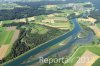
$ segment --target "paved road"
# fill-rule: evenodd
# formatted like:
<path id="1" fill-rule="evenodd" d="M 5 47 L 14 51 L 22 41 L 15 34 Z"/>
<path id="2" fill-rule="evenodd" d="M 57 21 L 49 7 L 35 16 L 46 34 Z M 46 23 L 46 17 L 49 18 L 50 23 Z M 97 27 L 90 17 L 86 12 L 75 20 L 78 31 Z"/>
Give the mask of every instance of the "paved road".
<path id="1" fill-rule="evenodd" d="M 74 19 L 72 19 L 72 23 L 73 23 L 75 27 L 74 28 L 71 32 L 65 34 L 53 40 L 46 43 L 45 43 L 37 48 L 32 50 L 20 57 L 15 59 L 12 61 L 8 62 L 2 65 L 5 66 L 19 66 L 17 65 L 21 63 L 30 57 L 37 54 L 38 53 L 56 44 L 69 37 L 78 33 L 81 29 L 81 28 L 78 23 L 76 18 Z"/>

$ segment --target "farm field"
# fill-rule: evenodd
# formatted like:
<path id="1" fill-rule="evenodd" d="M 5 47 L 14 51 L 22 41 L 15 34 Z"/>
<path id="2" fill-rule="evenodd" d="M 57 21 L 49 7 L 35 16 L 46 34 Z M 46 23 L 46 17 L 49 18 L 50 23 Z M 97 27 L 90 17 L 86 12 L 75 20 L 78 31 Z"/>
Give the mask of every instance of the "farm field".
<path id="1" fill-rule="evenodd" d="M 0 10 L 6 9 L 7 10 L 14 9 L 16 7 L 17 8 L 21 8 L 25 6 L 21 6 L 15 3 L 0 3 Z"/>
<path id="2" fill-rule="evenodd" d="M 11 39 L 15 31 L 3 31 L 5 32 L 0 32 L 0 45 L 3 44 L 10 44 Z"/>
<path id="3" fill-rule="evenodd" d="M 1 60 L 6 56 L 7 52 L 10 47 L 10 45 L 8 44 L 6 45 L 2 45 L 0 48 L 0 60 Z"/>
<path id="4" fill-rule="evenodd" d="M 50 25 L 57 27 L 66 27 L 70 28 L 70 26 L 69 22 L 64 22 L 66 23 L 62 22 L 57 22 L 53 24 Z"/>
<path id="5" fill-rule="evenodd" d="M 4 27 L 3 29 L 2 27 L 2 31 L 0 33 L 0 60 L 1 60 L 11 51 L 7 51 L 11 49 L 11 45 L 12 45 L 11 41 L 14 33 L 15 33 L 15 30 L 9 31 L 5 31 Z M 4 32 L 3 30 L 4 29 Z"/>
<path id="6" fill-rule="evenodd" d="M 96 62 L 91 66 L 99 66 L 100 64 L 100 58 L 96 60 Z"/>
<path id="7" fill-rule="evenodd" d="M 35 2 L 30 0 L 26 0 L 22 1 L 16 0 L 14 2 L 11 0 L 3 0 L 5 1 L 0 1 L 0 45 L 0 66 L 2 65 L 5 66 L 42 66 L 40 65 L 34 65 L 37 63 L 39 64 L 38 61 L 34 62 L 36 58 L 36 60 L 40 57 L 44 56 L 46 58 L 66 58 L 62 60 L 66 62 L 67 63 L 57 62 L 58 63 L 55 62 L 50 64 L 46 63 L 47 64 L 43 63 L 43 66 L 100 66 L 100 28 L 100 17 L 98 8 L 96 6 L 95 2 L 89 1 L 91 2 L 85 1 L 74 1 L 76 2 L 69 0 L 70 1 L 64 0 L 39 0 Z M 79 64 L 76 62 L 80 62 L 80 58 L 84 58 L 89 57 L 97 57 L 94 59 L 89 60 L 89 61 L 93 61 L 93 63 L 88 64 L 86 60 L 85 63 L 79 63 Z M 88 41 L 84 41 L 85 38 Z M 95 1 L 98 2 L 100 1 Z"/>
<path id="8" fill-rule="evenodd" d="M 95 32 L 96 36 L 100 37 L 100 30 L 95 24 L 94 26 L 90 26 L 91 30 L 92 28 L 94 32 Z"/>
<path id="9" fill-rule="evenodd" d="M 0 32 L 5 31 L 5 27 L 0 27 Z"/>
<path id="10" fill-rule="evenodd" d="M 5 24 L 8 24 L 16 22 L 16 23 L 25 22 L 26 22 L 26 19 L 24 18 L 19 18 L 21 19 L 10 20 L 6 20 L 2 21 L 4 25 Z M 27 17 L 28 21 L 32 21 L 35 20 L 35 17 L 28 17 L 28 19 Z"/>
<path id="11" fill-rule="evenodd" d="M 97 23 L 96 25 L 100 30 L 100 23 Z"/>
<path id="12" fill-rule="evenodd" d="M 93 53 L 99 56 L 100 56 L 100 49 L 99 51 L 100 47 L 100 46 L 95 46 L 97 45 L 93 46 L 83 46 L 79 47 L 69 59 L 68 63 L 64 65 L 67 66 L 74 66 L 77 61 L 78 61 L 78 57 L 81 57 L 86 50 L 88 50 Z"/>

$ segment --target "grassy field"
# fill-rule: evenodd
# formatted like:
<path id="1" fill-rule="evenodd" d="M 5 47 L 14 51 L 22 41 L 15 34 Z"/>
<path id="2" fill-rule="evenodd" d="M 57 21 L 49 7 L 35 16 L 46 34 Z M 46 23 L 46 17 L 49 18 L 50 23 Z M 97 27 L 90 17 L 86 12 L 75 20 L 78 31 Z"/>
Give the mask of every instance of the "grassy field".
<path id="1" fill-rule="evenodd" d="M 5 27 L 0 27 L 0 32 L 5 31 Z"/>
<path id="2" fill-rule="evenodd" d="M 100 58 L 96 60 L 96 62 L 91 66 L 100 66 Z"/>
<path id="3" fill-rule="evenodd" d="M 96 25 L 100 30 L 100 23 L 97 23 Z"/>
<path id="4" fill-rule="evenodd" d="M 83 53 L 87 50 L 88 50 L 94 53 L 95 54 L 99 55 L 100 57 L 100 46 L 83 46 L 79 48 L 75 51 L 75 52 L 70 58 L 68 63 L 63 66 L 74 66 L 74 65 L 77 61 L 79 56 L 80 57 L 81 57 Z"/>
<path id="5" fill-rule="evenodd" d="M 32 28 L 31 33 L 33 33 L 44 34 L 48 32 L 48 29 L 47 29 L 42 26 L 34 25 L 34 28 Z"/>
<path id="6" fill-rule="evenodd" d="M 6 24 L 13 23 L 13 21 L 11 20 L 6 20 L 2 22 L 4 23 L 2 24 Z"/>
<path id="7" fill-rule="evenodd" d="M 2 31 L 0 33 L 0 53 L 1 55 L 0 56 L 1 60 L 9 54 L 11 50 L 12 46 L 11 40 L 12 40 L 13 35 L 15 31 L 16 30 L 9 31 L 5 31 L 5 28 L 2 27 L 1 29 Z"/>
<path id="8" fill-rule="evenodd" d="M 2 31 L 4 32 L 0 32 L 0 44 L 10 44 L 11 39 L 14 33 L 14 31 Z"/>
<path id="9" fill-rule="evenodd" d="M 71 10 L 66 9 L 64 10 L 61 11 L 68 14 L 70 14 L 74 12 L 74 10 Z"/>

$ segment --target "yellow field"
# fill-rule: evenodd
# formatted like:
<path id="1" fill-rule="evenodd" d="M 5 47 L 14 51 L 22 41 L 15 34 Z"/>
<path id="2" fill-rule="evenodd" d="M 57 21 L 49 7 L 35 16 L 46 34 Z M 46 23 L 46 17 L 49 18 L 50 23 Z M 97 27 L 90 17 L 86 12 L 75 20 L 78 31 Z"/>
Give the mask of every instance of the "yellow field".
<path id="1" fill-rule="evenodd" d="M 20 31 L 21 30 L 17 30 L 15 26 L 11 26 L 13 27 L 6 27 L 6 31 L 0 33 L 0 42 L 1 40 L 0 49 L 0 60 L 1 60 L 10 52 L 12 45 L 18 38 Z M 9 50 L 9 51 L 8 52 L 8 50 Z"/>
<path id="2" fill-rule="evenodd" d="M 98 26 L 95 25 L 94 26 L 90 26 L 91 29 L 93 29 L 96 35 L 96 36 L 100 37 L 100 29 L 96 27 Z"/>
<path id="3" fill-rule="evenodd" d="M 86 18 L 80 18 L 77 20 L 81 21 L 84 21 L 93 23 L 96 22 L 96 19 L 95 19 L 91 17 L 87 17 L 89 18 L 84 19 Z"/>
<path id="4" fill-rule="evenodd" d="M 2 45 L 0 48 L 0 60 L 2 60 L 6 55 L 8 48 L 9 50 L 10 45 L 8 44 L 6 45 Z"/>
<path id="5" fill-rule="evenodd" d="M 74 66 L 92 66 L 92 65 L 99 57 L 99 56 L 87 50 L 79 59 Z"/>
<path id="6" fill-rule="evenodd" d="M 16 19 L 12 21 L 16 22 L 26 22 L 26 19 L 24 18 L 20 19 Z M 28 21 L 31 21 L 36 19 L 33 17 L 28 17 Z"/>
<path id="7" fill-rule="evenodd" d="M 57 7 L 57 5 L 46 5 L 46 8 L 49 8 L 47 9 Z"/>

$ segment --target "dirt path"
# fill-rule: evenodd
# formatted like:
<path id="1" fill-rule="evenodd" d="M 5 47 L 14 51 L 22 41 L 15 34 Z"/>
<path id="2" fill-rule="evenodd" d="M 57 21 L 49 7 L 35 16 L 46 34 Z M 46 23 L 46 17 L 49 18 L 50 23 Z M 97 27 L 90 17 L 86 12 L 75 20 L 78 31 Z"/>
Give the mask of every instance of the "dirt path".
<path id="1" fill-rule="evenodd" d="M 15 30 L 14 34 L 11 40 L 12 45 L 18 38 L 20 33 L 20 30 Z"/>

